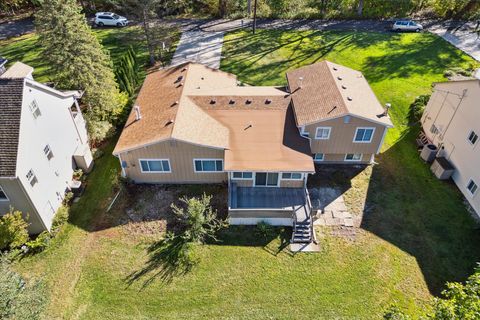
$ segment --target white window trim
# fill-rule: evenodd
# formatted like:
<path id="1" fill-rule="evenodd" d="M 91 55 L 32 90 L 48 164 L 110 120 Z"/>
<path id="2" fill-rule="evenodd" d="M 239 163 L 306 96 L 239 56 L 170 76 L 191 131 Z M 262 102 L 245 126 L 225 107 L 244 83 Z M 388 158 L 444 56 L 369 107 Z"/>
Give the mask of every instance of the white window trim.
<path id="1" fill-rule="evenodd" d="M 310 135 L 308 131 L 305 131 L 305 126 L 301 126 L 300 129 L 300 135 L 305 138 L 310 139 Z"/>
<path id="2" fill-rule="evenodd" d="M 253 180 L 254 178 L 254 172 L 248 171 L 232 171 L 231 174 L 231 179 L 234 180 Z M 243 173 L 252 173 L 252 177 L 250 178 L 243 178 Z M 237 172 L 241 172 L 242 174 L 242 178 L 238 178 L 234 177 L 234 173 Z"/>
<path id="3" fill-rule="evenodd" d="M 41 111 L 36 100 L 34 98 L 30 103 L 28 107 L 29 107 L 30 112 L 34 118 L 35 119 L 36 119 L 41 115 Z M 32 107 L 33 105 L 33 109 Z M 38 115 L 37 113 L 38 111 Z"/>
<path id="4" fill-rule="evenodd" d="M 1 185 L 0 187 L 0 191 L 2 191 L 6 198 L 7 199 L 1 199 L 0 197 L 0 202 L 5 202 L 10 201 L 8 196 L 6 192 L 5 191 Z"/>
<path id="5" fill-rule="evenodd" d="M 344 161 L 349 162 L 358 162 L 362 161 L 363 157 L 363 154 L 360 153 L 360 158 L 360 159 L 357 160 L 353 159 L 347 159 L 347 155 L 349 154 L 345 154 L 344 159 Z M 358 154 L 359 154 L 359 153 L 352 153 L 353 155 Z"/>
<path id="6" fill-rule="evenodd" d="M 303 180 L 304 176 L 304 174 L 299 172 L 281 172 L 280 175 L 280 179 L 283 180 L 288 180 L 299 181 Z M 283 174 L 285 173 L 292 173 L 290 174 L 299 173 L 301 175 L 300 178 L 296 179 L 297 178 L 283 178 Z"/>
<path id="7" fill-rule="evenodd" d="M 479 187 L 476 182 L 472 179 L 469 179 L 469 180 L 466 186 L 466 189 L 471 197 L 473 197 L 477 194 Z M 472 182 L 474 183 L 476 187 L 475 192 L 472 193 L 470 189 L 468 187 Z"/>
<path id="8" fill-rule="evenodd" d="M 254 173 L 253 187 L 263 188 L 264 187 L 280 187 L 281 179 L 281 173 L 279 172 L 254 172 Z M 267 175 L 267 182 L 268 180 L 268 174 L 271 173 L 271 174 L 276 173 L 278 174 L 277 181 L 277 185 L 257 185 L 255 184 L 256 178 L 256 174 L 258 173 L 266 173 Z"/>
<path id="9" fill-rule="evenodd" d="M 138 159 L 141 172 L 142 173 L 151 173 L 155 174 L 160 173 L 171 173 L 172 171 L 172 169 L 171 164 L 169 159 L 156 159 L 140 158 L 142 159 Z M 141 164 L 141 161 L 163 161 L 167 161 L 169 166 L 170 171 L 144 171 Z M 163 163 L 162 166 L 163 168 Z M 148 166 L 148 162 L 147 163 Z"/>
<path id="10" fill-rule="evenodd" d="M 473 130 L 471 130 L 467 136 L 467 141 L 468 141 L 470 145 L 474 146 L 478 141 L 480 138 L 480 136 Z M 472 143 L 472 142 L 469 138 L 472 133 L 473 133 L 477 136 L 477 140 L 474 142 L 476 143 Z"/>
<path id="11" fill-rule="evenodd" d="M 315 133 L 315 139 L 318 140 L 328 140 L 330 138 L 331 132 L 331 127 L 317 127 Z M 328 130 L 328 136 L 326 138 L 322 137 L 318 137 L 318 132 L 320 129 L 323 130 Z"/>
<path id="12" fill-rule="evenodd" d="M 325 161 L 325 154 L 323 153 L 315 153 L 313 157 L 314 162 L 321 162 Z M 315 158 L 316 154 L 320 154 L 324 155 L 322 157 L 322 159 L 317 159 Z"/>
<path id="13" fill-rule="evenodd" d="M 194 158 L 193 161 L 193 168 L 195 173 L 205 173 L 209 174 L 214 173 L 220 173 L 225 172 L 224 163 L 223 159 L 204 158 Z M 221 161 L 222 163 L 222 171 L 198 171 L 196 170 L 195 161 Z"/>
<path id="14" fill-rule="evenodd" d="M 373 139 L 375 132 L 376 127 L 357 127 L 355 131 L 355 133 L 353 139 L 353 143 L 371 143 Z M 356 137 L 358 132 L 358 130 L 363 130 L 369 129 L 373 130 L 369 141 L 356 141 Z"/>

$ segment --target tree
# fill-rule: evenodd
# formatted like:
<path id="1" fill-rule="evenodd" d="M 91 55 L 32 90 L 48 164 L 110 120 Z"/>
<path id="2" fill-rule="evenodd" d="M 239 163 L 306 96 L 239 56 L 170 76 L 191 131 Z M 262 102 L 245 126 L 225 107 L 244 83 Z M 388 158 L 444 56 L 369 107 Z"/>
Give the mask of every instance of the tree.
<path id="1" fill-rule="evenodd" d="M 186 211 L 184 208 L 180 208 L 173 204 L 171 206 L 175 215 L 185 224 L 185 230 L 182 236 L 186 242 L 203 243 L 208 238 L 216 239 L 215 234 L 218 230 L 225 226 L 225 223 L 217 218 L 217 213 L 211 207 L 210 203 L 212 196 L 208 196 L 204 193 L 200 199 L 195 197 L 189 198 L 184 197 L 179 200 L 186 205 Z"/>
<path id="2" fill-rule="evenodd" d="M 89 27 L 85 17 L 81 12 L 81 7 L 73 0 L 44 0 L 39 10 L 36 14 L 36 27 L 39 33 L 39 41 L 43 50 L 43 56 L 51 69 L 54 76 L 53 80 L 58 89 L 78 89 L 84 91 L 82 101 L 88 108 L 86 115 L 90 138 L 95 141 L 103 140 L 112 128 L 112 124 L 121 113 L 126 101 L 120 94 L 113 71 L 113 65 L 109 55 L 103 48 Z"/>
<path id="3" fill-rule="evenodd" d="M 365 0 L 359 0 L 358 6 L 357 9 L 357 13 L 360 18 L 363 15 L 364 1 Z"/>
<path id="4" fill-rule="evenodd" d="M 151 19 L 157 16 L 156 11 L 160 6 L 162 1 L 160 0 L 125 0 L 124 7 L 131 12 L 138 18 L 141 20 L 142 26 L 145 36 L 149 53 L 149 61 L 150 65 L 155 65 L 155 53 L 154 32 L 150 22 Z"/>
<path id="5" fill-rule="evenodd" d="M 427 311 L 423 311 L 424 316 L 419 319 L 425 318 L 435 320 L 454 319 L 469 320 L 480 319 L 480 266 L 477 266 L 473 275 L 470 276 L 464 284 L 459 282 L 451 282 L 447 283 L 446 288 L 442 293 L 442 297 L 434 299 Z M 384 315 L 384 319 L 393 320 L 405 320 L 412 319 L 396 306 L 390 306 Z"/>

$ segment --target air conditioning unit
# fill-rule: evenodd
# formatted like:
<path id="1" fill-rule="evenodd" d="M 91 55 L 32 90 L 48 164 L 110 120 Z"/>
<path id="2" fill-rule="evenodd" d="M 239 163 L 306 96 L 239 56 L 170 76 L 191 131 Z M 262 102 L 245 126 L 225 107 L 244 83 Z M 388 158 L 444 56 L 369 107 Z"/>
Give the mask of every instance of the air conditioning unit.
<path id="1" fill-rule="evenodd" d="M 420 156 L 424 161 L 428 162 L 432 162 L 435 158 L 438 151 L 438 147 L 433 144 L 426 144 L 423 148 L 420 154 Z"/>

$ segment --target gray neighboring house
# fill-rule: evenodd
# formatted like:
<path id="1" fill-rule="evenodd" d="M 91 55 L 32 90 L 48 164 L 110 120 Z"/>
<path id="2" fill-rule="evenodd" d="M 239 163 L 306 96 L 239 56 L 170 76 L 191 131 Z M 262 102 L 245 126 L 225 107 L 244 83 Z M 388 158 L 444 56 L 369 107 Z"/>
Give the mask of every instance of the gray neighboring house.
<path id="1" fill-rule="evenodd" d="M 65 194 L 74 184 L 72 180 L 73 171 L 78 168 L 88 171 L 93 164 L 84 120 L 77 102 L 82 93 L 75 91 L 59 91 L 36 81 L 32 78 L 33 68 L 17 61 L 0 76 L 0 214 L 6 214 L 12 207 L 23 212 L 29 219 L 29 233 L 36 234 L 46 230 L 50 230 L 54 214 L 61 205 Z"/>

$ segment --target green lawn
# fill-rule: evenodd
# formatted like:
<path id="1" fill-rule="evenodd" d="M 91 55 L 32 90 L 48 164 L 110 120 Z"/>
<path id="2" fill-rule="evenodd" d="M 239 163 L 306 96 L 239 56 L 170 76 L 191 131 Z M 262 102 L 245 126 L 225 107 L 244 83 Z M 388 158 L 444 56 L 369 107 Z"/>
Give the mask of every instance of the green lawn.
<path id="1" fill-rule="evenodd" d="M 222 243 L 201 246 L 197 252 L 201 262 L 189 273 L 164 282 L 159 276 L 149 285 L 143 287 L 146 277 L 129 285 L 127 279 L 131 273 L 145 268 L 149 256 L 146 249 L 158 235 L 137 235 L 118 220 L 132 200 L 124 194 L 110 212 L 105 212 L 113 195 L 111 179 L 112 171 L 118 173 L 118 160 L 109 155 L 114 143 L 105 146 L 106 155 L 98 160 L 89 178 L 86 193 L 78 203 L 73 205 L 70 222 L 45 252 L 18 262 L 15 267 L 28 277 L 45 277 L 50 289 L 51 299 L 47 312 L 48 318 L 113 319 L 296 319 L 345 318 L 378 319 L 389 304 L 395 302 L 411 313 L 441 289 L 446 280 L 464 280 L 480 257 L 479 234 L 464 208 L 460 195 L 453 186 L 433 179 L 427 167 L 419 159 L 412 141 L 417 129 L 407 124 L 408 106 L 417 95 L 429 92 L 432 81 L 443 81 L 442 72 L 449 67 L 469 64 L 473 61 L 439 38 L 426 34 L 392 34 L 329 32 L 277 32 L 261 30 L 254 36 L 241 32 L 227 34 L 223 53 L 222 69 L 236 73 L 242 81 L 258 85 L 285 84 L 285 70 L 326 58 L 363 71 L 382 103 L 392 102 L 392 112 L 396 128 L 389 133 L 385 150 L 378 159 L 380 165 L 349 175 L 341 169 L 320 181 L 344 188 L 346 200 L 352 211 L 358 212 L 366 202 L 368 213 L 354 241 L 331 235 L 328 229 L 319 230 L 322 253 L 292 255 L 280 249 L 289 235 L 287 229 L 270 240 L 255 236 L 253 228 L 231 228 L 221 235 Z M 139 230 L 149 230 L 149 223 L 144 223 Z M 187 192 L 198 192 L 197 188 Z"/>

